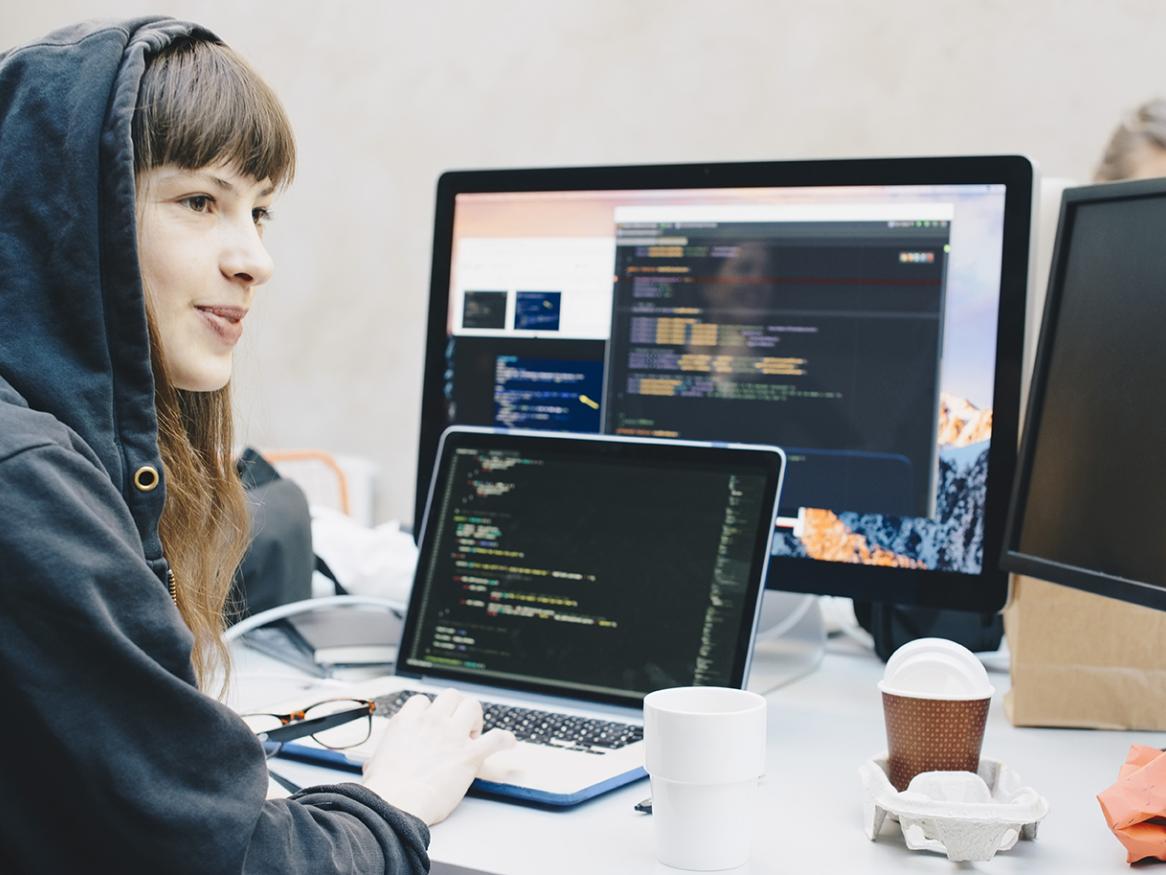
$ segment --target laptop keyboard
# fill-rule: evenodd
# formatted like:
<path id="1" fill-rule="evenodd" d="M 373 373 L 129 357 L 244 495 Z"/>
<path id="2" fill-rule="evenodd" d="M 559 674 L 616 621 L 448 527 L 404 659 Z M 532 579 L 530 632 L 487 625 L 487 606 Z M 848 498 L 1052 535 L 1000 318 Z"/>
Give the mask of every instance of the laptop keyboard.
<path id="1" fill-rule="evenodd" d="M 526 708 L 483 701 L 484 730 L 498 728 L 510 730 L 520 741 L 593 754 L 603 754 L 642 740 L 644 730 L 639 726 L 617 721 L 608 721 L 549 711 Z M 435 695 L 412 690 L 403 691 L 376 699 L 378 716 L 392 717 L 412 695 L 423 695 L 432 701 Z"/>

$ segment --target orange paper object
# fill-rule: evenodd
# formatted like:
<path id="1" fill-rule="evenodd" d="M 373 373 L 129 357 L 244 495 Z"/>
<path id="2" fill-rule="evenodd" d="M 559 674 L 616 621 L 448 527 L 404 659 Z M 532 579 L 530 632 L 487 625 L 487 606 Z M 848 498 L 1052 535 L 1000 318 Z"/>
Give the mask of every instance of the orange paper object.
<path id="1" fill-rule="evenodd" d="M 1133 744 L 1119 773 L 1119 780 L 1097 797 L 1108 825 L 1127 850 L 1127 863 L 1149 858 L 1166 860 L 1166 753 L 1153 747 Z"/>

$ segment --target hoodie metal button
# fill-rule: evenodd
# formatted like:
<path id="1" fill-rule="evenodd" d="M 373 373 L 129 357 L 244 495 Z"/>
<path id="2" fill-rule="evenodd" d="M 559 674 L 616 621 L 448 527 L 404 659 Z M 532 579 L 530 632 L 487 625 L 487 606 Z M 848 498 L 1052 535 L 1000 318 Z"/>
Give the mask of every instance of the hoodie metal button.
<path id="1" fill-rule="evenodd" d="M 142 492 L 149 492 L 153 490 L 158 486 L 160 479 L 157 469 L 149 465 L 145 465 L 138 468 L 134 475 L 134 484 L 137 489 Z"/>

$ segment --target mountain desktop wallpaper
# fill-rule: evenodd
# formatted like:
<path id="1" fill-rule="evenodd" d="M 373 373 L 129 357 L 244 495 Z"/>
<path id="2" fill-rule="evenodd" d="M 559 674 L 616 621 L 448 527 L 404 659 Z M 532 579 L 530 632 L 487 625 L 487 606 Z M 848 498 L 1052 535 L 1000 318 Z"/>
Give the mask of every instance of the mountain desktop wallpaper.
<path id="1" fill-rule="evenodd" d="M 973 573 L 980 573 L 983 560 L 983 531 L 988 455 L 992 422 L 992 410 L 978 408 L 964 399 L 944 393 L 940 396 L 938 439 L 938 464 L 936 518 L 894 517 L 870 513 L 863 514 L 813 509 L 806 510 L 803 535 L 800 539 L 787 530 L 775 533 L 773 554 L 841 562 Z"/>

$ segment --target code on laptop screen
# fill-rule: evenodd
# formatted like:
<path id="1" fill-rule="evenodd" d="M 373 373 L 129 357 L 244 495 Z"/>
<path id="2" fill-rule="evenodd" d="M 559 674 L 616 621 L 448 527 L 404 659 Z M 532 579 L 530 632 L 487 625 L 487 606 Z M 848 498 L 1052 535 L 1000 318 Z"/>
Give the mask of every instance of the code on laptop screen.
<path id="1" fill-rule="evenodd" d="M 707 468 L 579 455 L 568 449 L 534 452 L 457 448 L 449 471 L 433 496 L 429 524 L 437 526 L 414 598 L 421 598 L 418 626 L 404 664 L 414 670 L 436 667 L 499 682 L 510 680 L 602 694 L 635 695 L 670 686 L 730 684 L 743 625 L 749 587 L 758 532 L 771 524 L 772 506 L 765 507 L 766 476 L 755 469 Z"/>

